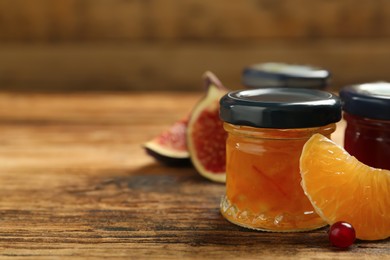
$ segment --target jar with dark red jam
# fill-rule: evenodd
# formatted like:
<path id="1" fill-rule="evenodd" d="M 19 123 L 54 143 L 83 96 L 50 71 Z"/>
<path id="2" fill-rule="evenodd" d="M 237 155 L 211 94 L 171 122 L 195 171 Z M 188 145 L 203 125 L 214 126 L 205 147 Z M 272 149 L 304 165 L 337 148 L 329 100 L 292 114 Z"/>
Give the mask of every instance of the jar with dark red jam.
<path id="1" fill-rule="evenodd" d="M 347 123 L 345 133 L 344 146 L 346 150 L 360 161 L 372 167 L 390 170 L 390 83 L 386 82 L 378 82 L 374 83 L 370 83 L 345 87 L 340 92 L 340 96 L 343 102 L 344 117 Z"/>

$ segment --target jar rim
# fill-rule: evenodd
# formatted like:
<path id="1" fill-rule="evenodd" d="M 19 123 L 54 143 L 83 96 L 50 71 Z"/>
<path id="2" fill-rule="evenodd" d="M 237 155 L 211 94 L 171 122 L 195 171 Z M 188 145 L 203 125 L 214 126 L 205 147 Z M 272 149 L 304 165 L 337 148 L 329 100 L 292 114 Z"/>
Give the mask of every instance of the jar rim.
<path id="1" fill-rule="evenodd" d="M 269 139 L 290 140 L 294 140 L 307 139 L 316 133 L 320 133 L 324 135 L 329 135 L 333 133 L 336 129 L 336 124 L 332 123 L 324 126 L 305 128 L 285 129 L 263 128 L 257 128 L 249 126 L 245 126 L 235 125 L 225 122 L 224 122 L 223 126 L 226 131 L 231 134 L 248 138 L 265 139 Z"/>

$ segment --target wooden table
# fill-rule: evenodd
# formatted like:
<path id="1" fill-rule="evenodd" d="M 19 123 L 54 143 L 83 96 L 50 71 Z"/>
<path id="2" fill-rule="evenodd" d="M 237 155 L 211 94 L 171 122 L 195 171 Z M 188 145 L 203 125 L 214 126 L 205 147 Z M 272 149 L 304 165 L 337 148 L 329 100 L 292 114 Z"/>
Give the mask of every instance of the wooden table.
<path id="1" fill-rule="evenodd" d="M 146 155 L 140 145 L 191 111 L 201 94 L 159 93 L 147 94 L 143 93 L 127 94 L 123 93 L 59 94 L 0 93 L 0 257 L 37 259 L 66 257 L 111 259 L 115 257 L 136 259 L 181 258 L 291 258 L 350 259 L 355 258 L 390 259 L 390 241 L 372 242 L 357 242 L 350 250 L 340 251 L 329 246 L 325 229 L 304 233 L 292 233 L 286 234 L 255 232 L 232 225 L 222 218 L 218 209 L 220 197 L 224 192 L 224 186 L 204 179 L 192 168 L 172 168 L 160 165 Z M 340 142 L 342 135 L 340 127 L 335 137 Z"/>

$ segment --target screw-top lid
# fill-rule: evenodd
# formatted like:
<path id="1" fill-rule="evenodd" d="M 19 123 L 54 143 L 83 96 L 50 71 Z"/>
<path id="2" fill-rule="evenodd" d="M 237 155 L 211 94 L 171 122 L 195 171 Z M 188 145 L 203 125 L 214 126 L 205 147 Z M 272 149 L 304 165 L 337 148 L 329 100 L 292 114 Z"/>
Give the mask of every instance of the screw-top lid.
<path id="1" fill-rule="evenodd" d="M 220 103 L 220 118 L 224 121 L 236 125 L 242 125 L 263 128 L 296 128 L 317 127 L 322 126 L 339 121 L 341 118 L 341 102 L 339 98 L 331 93 L 319 90 L 303 89 L 277 88 L 265 88 L 263 89 L 253 89 L 230 92 L 221 98 Z"/>
<path id="2" fill-rule="evenodd" d="M 296 65 L 281 63 L 271 63 L 266 63 L 254 64 L 243 69 L 242 76 L 242 84 L 248 87 L 255 88 L 281 87 L 298 88 L 323 89 L 328 85 L 330 78 L 330 72 L 323 69 L 310 66 Z"/>
<path id="3" fill-rule="evenodd" d="M 374 119 L 383 120 L 390 120 L 390 83 L 386 82 L 376 82 L 374 83 L 369 83 L 344 87 L 340 92 L 340 96 L 343 102 L 343 110 L 353 115 Z"/>

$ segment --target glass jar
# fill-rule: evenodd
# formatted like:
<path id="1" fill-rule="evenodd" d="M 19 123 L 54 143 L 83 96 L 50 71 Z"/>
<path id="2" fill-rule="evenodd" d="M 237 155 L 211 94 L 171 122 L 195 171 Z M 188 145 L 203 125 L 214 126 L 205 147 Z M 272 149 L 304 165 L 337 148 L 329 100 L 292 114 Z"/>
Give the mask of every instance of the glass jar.
<path id="1" fill-rule="evenodd" d="M 343 102 L 344 117 L 347 123 L 345 132 L 344 145 L 345 149 L 352 155 L 356 157 L 359 161 L 372 167 L 390 170 L 390 83 L 382 82 L 370 83 L 345 87 L 339 92 Z"/>
<path id="2" fill-rule="evenodd" d="M 304 143 L 315 133 L 320 133 L 328 137 L 335 131 L 336 127 L 335 123 L 341 119 L 341 101 L 331 93 L 315 90 L 276 88 L 274 89 L 258 89 L 230 92 L 221 99 L 220 117 L 224 122 L 224 127 L 228 134 L 226 149 L 227 158 L 226 163 L 226 195 L 222 198 L 220 207 L 222 215 L 232 223 L 248 228 L 267 231 L 290 232 L 316 229 L 326 224 L 315 212 L 309 200 L 304 193 L 300 183 L 299 160 Z"/>
<path id="3" fill-rule="evenodd" d="M 324 69 L 310 66 L 272 62 L 264 63 L 255 64 L 245 67 L 242 73 L 242 84 L 249 88 L 266 88 L 275 87 L 320 89 L 324 89 L 329 85 L 330 77 L 330 72 Z"/>

